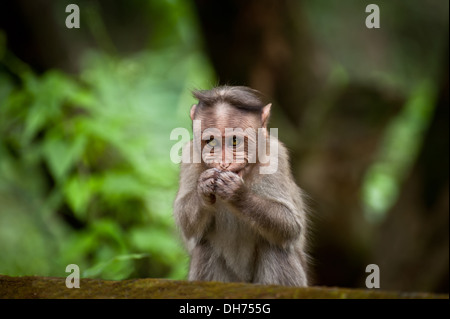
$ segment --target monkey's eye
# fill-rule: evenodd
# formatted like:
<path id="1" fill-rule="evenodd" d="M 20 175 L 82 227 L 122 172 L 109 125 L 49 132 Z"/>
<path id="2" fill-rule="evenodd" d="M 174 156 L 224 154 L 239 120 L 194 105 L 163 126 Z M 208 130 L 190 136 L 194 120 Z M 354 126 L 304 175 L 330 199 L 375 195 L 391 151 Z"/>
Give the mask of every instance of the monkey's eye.
<path id="1" fill-rule="evenodd" d="M 207 143 L 210 147 L 214 147 L 218 145 L 219 144 L 217 140 L 213 137 L 211 137 L 207 142 Z"/>
<path id="2" fill-rule="evenodd" d="M 239 146 L 242 142 L 243 140 L 242 138 L 237 136 L 234 136 L 228 140 L 229 147 L 230 146 L 235 147 Z"/>

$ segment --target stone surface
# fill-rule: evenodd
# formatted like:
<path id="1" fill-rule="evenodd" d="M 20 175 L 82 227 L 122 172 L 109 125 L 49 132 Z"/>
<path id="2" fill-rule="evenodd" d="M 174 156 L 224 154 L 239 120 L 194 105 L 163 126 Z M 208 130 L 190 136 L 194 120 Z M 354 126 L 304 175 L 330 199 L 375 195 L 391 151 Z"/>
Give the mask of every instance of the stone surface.
<path id="1" fill-rule="evenodd" d="M 13 277 L 0 275 L 0 298 L 18 298 L 22 299 L 35 298 L 62 298 L 93 299 L 97 298 L 106 299 L 116 298 L 125 299 L 131 298 L 138 299 L 150 298 L 155 299 L 177 299 L 181 298 L 194 299 L 224 298 L 241 299 L 275 298 L 284 299 L 373 299 L 438 298 L 448 299 L 449 295 L 424 293 L 407 293 L 387 291 L 376 289 L 352 289 L 332 287 L 311 287 L 305 288 L 274 286 L 269 286 L 239 283 L 197 282 L 179 281 L 153 278 L 117 281 L 113 281 L 94 279 L 80 279 L 80 288 L 67 288 L 65 284 L 65 278 L 28 276 L 20 277 Z"/>

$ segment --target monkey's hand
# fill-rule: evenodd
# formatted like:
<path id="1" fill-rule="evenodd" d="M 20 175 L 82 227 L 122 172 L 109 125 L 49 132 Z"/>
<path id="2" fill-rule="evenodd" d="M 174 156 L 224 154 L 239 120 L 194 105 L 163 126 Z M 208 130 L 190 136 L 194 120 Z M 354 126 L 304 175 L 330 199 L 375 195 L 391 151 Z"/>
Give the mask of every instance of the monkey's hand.
<path id="1" fill-rule="evenodd" d="M 238 197 L 244 190 L 244 182 L 242 178 L 238 174 L 228 171 L 223 171 L 219 173 L 219 174 L 216 180 L 215 185 L 216 185 L 215 192 L 219 197 L 226 201 L 234 200 L 238 198 Z"/>
<path id="2" fill-rule="evenodd" d="M 215 186 L 216 179 L 219 173 L 219 170 L 213 168 L 204 171 L 199 177 L 197 187 L 197 191 L 199 195 L 203 200 L 205 204 L 209 204 L 210 205 L 215 203 L 216 199 L 215 195 L 215 191 L 216 185 Z"/>

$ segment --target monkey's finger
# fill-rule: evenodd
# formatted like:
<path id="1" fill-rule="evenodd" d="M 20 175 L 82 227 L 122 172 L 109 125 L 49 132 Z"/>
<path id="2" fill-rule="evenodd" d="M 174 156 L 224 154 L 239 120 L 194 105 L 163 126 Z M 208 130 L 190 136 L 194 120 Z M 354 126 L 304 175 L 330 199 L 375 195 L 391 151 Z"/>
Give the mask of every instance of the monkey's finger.
<path id="1" fill-rule="evenodd" d="M 210 181 L 202 183 L 201 182 L 198 186 L 198 189 L 201 194 L 207 194 L 214 193 L 215 189 L 215 185 L 214 181 Z"/>
<path id="2" fill-rule="evenodd" d="M 232 172 L 222 172 L 217 179 L 216 182 L 216 184 L 218 180 L 222 180 L 223 182 L 227 184 L 232 183 L 239 183 L 243 182 L 242 178 L 237 174 Z"/>
<path id="3" fill-rule="evenodd" d="M 207 174 L 209 175 L 200 176 L 199 180 L 200 182 L 204 182 L 210 179 L 213 180 L 217 179 L 216 178 L 216 176 L 215 175 L 211 175 Z"/>
<path id="4" fill-rule="evenodd" d="M 209 169 L 205 171 L 200 175 L 199 180 L 203 181 L 208 179 L 209 178 L 217 178 L 215 177 L 219 174 L 218 173 L 215 169 Z"/>
<path id="5" fill-rule="evenodd" d="M 216 180 L 213 178 L 208 178 L 208 179 L 201 181 L 198 183 L 199 187 L 200 187 L 207 189 L 211 189 L 209 190 L 213 191 L 215 186 Z"/>
<path id="6" fill-rule="evenodd" d="M 215 189 L 216 193 L 222 190 L 222 191 L 227 190 L 237 190 L 241 185 L 242 184 L 238 181 L 233 180 L 229 180 L 218 178 L 217 182 L 216 180 Z"/>
<path id="7" fill-rule="evenodd" d="M 219 188 L 223 186 L 227 185 L 227 182 L 225 181 L 219 177 L 216 181 L 216 188 Z"/>

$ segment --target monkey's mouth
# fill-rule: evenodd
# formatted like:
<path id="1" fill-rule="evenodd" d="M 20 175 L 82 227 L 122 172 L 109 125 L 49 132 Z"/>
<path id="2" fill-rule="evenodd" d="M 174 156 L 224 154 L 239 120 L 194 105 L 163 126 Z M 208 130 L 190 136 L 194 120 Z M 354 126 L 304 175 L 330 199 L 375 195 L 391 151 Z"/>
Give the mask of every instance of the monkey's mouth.
<path id="1" fill-rule="evenodd" d="M 225 167 L 219 164 L 215 163 L 211 165 L 206 165 L 209 166 L 210 168 L 214 168 L 219 172 L 231 172 L 236 174 L 240 177 L 243 178 L 248 167 L 248 162 L 246 161 L 245 163 L 241 163 L 237 165 L 235 163 L 227 167 Z"/>
<path id="2" fill-rule="evenodd" d="M 242 167 L 233 169 L 227 169 L 217 168 L 216 166 L 215 170 L 218 172 L 222 172 L 227 171 L 232 172 L 236 174 L 240 177 L 243 178 L 244 172 L 246 167 Z"/>

